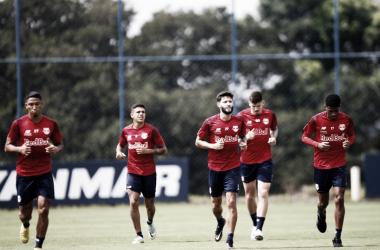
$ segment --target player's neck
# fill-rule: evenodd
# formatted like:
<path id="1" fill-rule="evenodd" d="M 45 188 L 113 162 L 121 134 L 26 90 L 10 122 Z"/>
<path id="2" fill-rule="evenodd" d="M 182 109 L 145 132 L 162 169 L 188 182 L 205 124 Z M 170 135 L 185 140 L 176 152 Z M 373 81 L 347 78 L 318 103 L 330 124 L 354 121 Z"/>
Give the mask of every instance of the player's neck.
<path id="1" fill-rule="evenodd" d="M 262 114 L 262 109 L 260 113 L 255 113 L 251 108 L 250 110 L 251 114 L 255 116 L 258 116 Z"/>
<path id="2" fill-rule="evenodd" d="M 133 125 L 133 127 L 136 129 L 138 129 L 144 126 L 144 122 L 135 122 L 134 120 Z"/>
<path id="3" fill-rule="evenodd" d="M 222 111 L 220 114 L 220 119 L 224 121 L 227 121 L 231 119 L 232 115 L 233 114 L 226 115 L 228 114 L 224 114 Z"/>
<path id="4" fill-rule="evenodd" d="M 34 122 L 35 123 L 36 123 L 40 122 L 42 118 L 42 114 L 39 114 L 36 118 L 34 115 L 30 114 L 28 114 L 30 120 Z"/>

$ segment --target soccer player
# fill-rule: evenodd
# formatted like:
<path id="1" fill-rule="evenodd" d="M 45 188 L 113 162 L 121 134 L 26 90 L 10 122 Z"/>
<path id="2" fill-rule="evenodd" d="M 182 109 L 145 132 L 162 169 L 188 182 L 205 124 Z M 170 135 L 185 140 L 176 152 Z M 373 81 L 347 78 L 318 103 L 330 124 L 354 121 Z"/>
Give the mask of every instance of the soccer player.
<path id="1" fill-rule="evenodd" d="M 156 230 L 153 221 L 155 213 L 155 207 L 154 202 L 156 187 L 156 168 L 154 155 L 166 155 L 168 151 L 160 134 L 156 128 L 145 122 L 146 114 L 144 104 L 134 104 L 131 109 L 131 116 L 133 123 L 123 129 L 121 133 L 119 142 L 116 148 L 116 159 L 125 159 L 124 148 L 128 144 L 128 157 L 127 168 L 128 170 L 126 186 L 130 202 L 130 215 L 136 231 L 137 237 L 133 240 L 132 244 L 145 243 L 141 229 L 139 207 L 139 197 L 141 192 L 144 196 L 144 200 L 147 211 L 147 227 L 150 238 L 154 240 L 156 236 Z"/>
<path id="2" fill-rule="evenodd" d="M 263 100 L 261 92 L 255 91 L 250 94 L 249 104 L 250 108 L 244 109 L 236 115 L 242 118 L 246 126 L 247 138 L 249 139 L 247 151 L 241 151 L 241 171 L 242 179 L 245 191 L 246 200 L 246 204 L 253 223 L 253 227 L 251 233 L 251 240 L 263 240 L 263 235 L 262 230 L 268 208 L 268 197 L 273 175 L 273 164 L 271 151 L 271 147 L 276 145 L 276 139 L 278 134 L 277 119 L 273 111 L 263 108 L 265 101 Z M 256 179 L 257 183 L 258 202 L 256 205 Z"/>
<path id="3" fill-rule="evenodd" d="M 220 109 L 220 113 L 206 119 L 197 134 L 195 145 L 200 148 L 208 149 L 208 180 L 210 191 L 212 206 L 212 211 L 217 220 L 217 227 L 215 233 L 215 241 L 221 241 L 223 228 L 227 222 L 229 232 L 226 241 L 226 249 L 233 249 L 233 239 L 237 218 L 236 200 L 239 187 L 240 169 L 239 154 L 238 149 L 239 137 L 241 140 L 240 145 L 242 150 L 246 150 L 245 126 L 243 121 L 239 118 L 232 115 L 233 109 L 233 94 L 227 91 L 217 94 L 217 105 Z M 228 211 L 227 220 L 222 217 L 223 208 L 221 207 L 223 190 L 226 192 L 226 199 Z M 208 137 L 208 142 L 204 140 Z"/>
<path id="4" fill-rule="evenodd" d="M 333 185 L 335 197 L 335 214 L 334 212 L 336 232 L 333 241 L 334 247 L 342 247 L 341 235 L 345 213 L 344 196 L 346 185 L 346 150 L 353 144 L 355 139 L 354 128 L 354 124 L 351 118 L 346 114 L 339 111 L 341 103 L 339 95 L 331 94 L 326 97 L 325 104 L 325 111 L 313 116 L 303 129 L 304 131 L 302 138 L 303 142 L 314 147 L 314 176 L 315 186 L 317 190 L 319 201 L 317 206 L 318 210 L 317 217 L 317 228 L 322 234 L 327 230 L 326 217 L 326 208 L 329 202 L 329 191 Z M 315 133 L 314 140 L 310 137 Z"/>
<path id="5" fill-rule="evenodd" d="M 54 185 L 53 180 L 50 154 L 57 154 L 61 153 L 64 147 L 62 136 L 57 123 L 53 120 L 41 114 L 43 103 L 41 95 L 37 92 L 30 92 L 25 99 L 26 101 L 25 106 L 28 111 L 28 114 L 14 121 L 11 126 L 10 131 L 7 137 L 5 147 L 5 152 L 18 153 L 16 167 L 17 177 L 16 181 L 17 195 L 20 213 L 19 217 L 21 221 L 20 238 L 23 243 L 27 243 L 29 239 L 29 228 L 32 215 L 33 205 L 33 199 L 37 198 L 38 213 L 38 217 L 36 229 L 35 250 L 41 249 L 45 238 L 49 222 L 48 216 L 51 202 L 54 197 Z"/>

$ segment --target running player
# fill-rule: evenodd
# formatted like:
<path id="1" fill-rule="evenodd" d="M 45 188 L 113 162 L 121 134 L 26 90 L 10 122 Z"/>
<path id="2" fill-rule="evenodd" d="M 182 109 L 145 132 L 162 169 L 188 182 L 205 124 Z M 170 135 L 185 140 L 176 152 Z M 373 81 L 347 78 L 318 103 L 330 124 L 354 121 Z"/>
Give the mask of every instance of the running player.
<path id="1" fill-rule="evenodd" d="M 45 238 L 49 222 L 48 216 L 51 202 L 54 197 L 54 185 L 53 181 L 50 154 L 60 154 L 64 148 L 63 139 L 57 123 L 53 120 L 41 114 L 43 103 L 41 95 L 37 92 L 30 92 L 26 97 L 26 101 L 25 106 L 29 113 L 13 122 L 5 144 L 5 152 L 18 153 L 16 170 L 17 174 L 16 186 L 19 209 L 19 217 L 21 221 L 20 238 L 23 243 L 27 243 L 29 239 L 29 228 L 32 215 L 33 205 L 33 199 L 37 198 L 38 213 L 38 217 L 36 229 L 35 250 L 41 249 Z"/>
<path id="2" fill-rule="evenodd" d="M 232 115 L 233 109 L 233 94 L 227 91 L 217 94 L 217 105 L 220 109 L 220 113 L 210 117 L 205 120 L 197 135 L 195 145 L 200 148 L 208 149 L 208 180 L 210 191 L 212 206 L 212 211 L 217 220 L 217 227 L 215 233 L 215 241 L 221 241 L 223 228 L 227 221 L 222 216 L 222 195 L 225 190 L 226 193 L 226 199 L 228 210 L 227 219 L 228 231 L 229 231 L 226 242 L 226 249 L 233 249 L 233 239 L 237 218 L 237 214 L 236 203 L 239 186 L 240 168 L 238 146 L 239 137 L 241 141 L 240 145 L 242 150 L 246 150 L 245 126 L 242 120 Z M 208 142 L 205 141 L 208 136 Z"/>
<path id="3" fill-rule="evenodd" d="M 126 186 L 130 203 L 130 215 L 136 231 L 137 237 L 133 240 L 132 244 L 145 243 L 141 229 L 139 207 L 139 198 L 141 192 L 144 197 L 145 206 L 147 210 L 147 219 L 146 223 L 148 230 L 149 236 L 153 241 L 156 236 L 156 230 L 153 221 L 155 213 L 155 207 L 154 202 L 156 187 L 156 168 L 154 155 L 167 155 L 167 150 L 164 141 L 156 128 L 145 122 L 146 114 L 144 104 L 134 104 L 131 109 L 131 117 L 134 122 L 122 130 L 119 142 L 116 148 L 116 159 L 125 159 L 124 148 L 128 144 L 127 182 Z"/>
<path id="4" fill-rule="evenodd" d="M 276 145 L 276 139 L 278 134 L 277 119 L 274 113 L 270 110 L 263 108 L 265 102 L 262 98 L 261 92 L 256 91 L 251 93 L 249 101 L 250 108 L 241 111 L 237 116 L 242 118 L 246 126 L 247 137 L 250 141 L 248 143 L 248 149 L 241 152 L 241 171 L 242 179 L 245 191 L 246 200 L 246 204 L 253 223 L 251 234 L 251 240 L 263 240 L 262 228 L 265 220 L 268 208 L 268 197 L 273 175 L 273 164 L 271 151 L 271 147 Z M 256 205 L 256 178 L 257 182 L 258 203 Z"/>
<path id="5" fill-rule="evenodd" d="M 355 142 L 354 124 L 351 118 L 347 115 L 339 111 L 341 103 L 339 95 L 331 94 L 326 97 L 325 104 L 325 111 L 313 116 L 303 129 L 304 133 L 302 137 L 303 142 L 314 147 L 314 178 L 315 184 L 318 194 L 319 201 L 317 206 L 318 210 L 317 217 L 317 228 L 322 234 L 327 230 L 326 217 L 326 208 L 329 203 L 329 191 L 333 185 L 335 197 L 335 214 L 334 212 L 336 232 L 333 241 L 334 247 L 342 247 L 341 235 L 345 213 L 344 196 L 346 185 L 346 150 Z M 314 140 L 310 137 L 315 133 Z"/>

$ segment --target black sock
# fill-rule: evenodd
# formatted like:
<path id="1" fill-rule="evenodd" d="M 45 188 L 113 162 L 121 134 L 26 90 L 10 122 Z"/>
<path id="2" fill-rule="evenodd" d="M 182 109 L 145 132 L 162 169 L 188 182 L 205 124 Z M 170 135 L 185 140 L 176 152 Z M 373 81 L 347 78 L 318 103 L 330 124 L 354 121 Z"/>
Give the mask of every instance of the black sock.
<path id="1" fill-rule="evenodd" d="M 251 218 L 253 222 L 253 225 L 256 226 L 257 226 L 257 214 L 256 213 L 254 214 L 250 214 Z"/>
<path id="2" fill-rule="evenodd" d="M 26 228 L 28 228 L 30 225 L 30 223 L 28 222 L 24 223 L 23 222 L 23 226 Z"/>
<path id="3" fill-rule="evenodd" d="M 262 232 L 262 228 L 265 220 L 265 217 L 257 217 L 257 229 L 261 230 Z"/>
<path id="4" fill-rule="evenodd" d="M 326 217 L 326 210 L 321 213 L 318 211 L 318 218 L 321 219 L 325 219 Z"/>
<path id="5" fill-rule="evenodd" d="M 35 248 L 42 248 L 42 245 L 44 241 L 45 237 L 40 237 L 36 236 L 35 243 L 36 241 Z"/>
<path id="6" fill-rule="evenodd" d="M 147 220 L 147 224 L 150 225 L 153 223 L 153 219 L 151 222 L 148 218 Z"/>
<path id="7" fill-rule="evenodd" d="M 142 232 L 137 232 L 137 236 L 143 237 Z"/>
<path id="8" fill-rule="evenodd" d="M 233 241 L 234 234 L 233 233 L 229 233 L 227 237 L 226 242 L 231 241 Z"/>
<path id="9" fill-rule="evenodd" d="M 225 223 L 225 219 L 222 217 L 219 219 L 217 219 L 218 225 L 218 226 L 222 227 Z"/>
<path id="10" fill-rule="evenodd" d="M 342 229 L 336 229 L 336 231 L 335 238 L 340 239 L 341 237 L 341 235 Z"/>

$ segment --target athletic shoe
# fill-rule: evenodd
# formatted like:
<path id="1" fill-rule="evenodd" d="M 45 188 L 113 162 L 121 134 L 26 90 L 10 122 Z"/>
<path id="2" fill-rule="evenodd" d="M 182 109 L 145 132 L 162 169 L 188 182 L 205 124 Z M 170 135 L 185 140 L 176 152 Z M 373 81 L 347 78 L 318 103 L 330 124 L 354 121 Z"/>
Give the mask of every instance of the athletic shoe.
<path id="1" fill-rule="evenodd" d="M 223 231 L 223 229 L 226 223 L 226 221 L 223 217 L 224 222 L 222 226 L 217 225 L 215 232 L 215 241 L 218 242 L 222 239 Z"/>
<path id="2" fill-rule="evenodd" d="M 263 234 L 261 230 L 259 229 L 257 229 L 254 233 L 254 240 L 260 241 L 263 240 Z"/>
<path id="3" fill-rule="evenodd" d="M 321 214 L 317 213 L 317 220 L 316 224 L 318 229 L 321 233 L 325 233 L 326 229 L 327 229 L 326 218 L 326 211 L 325 211 Z"/>
<path id="4" fill-rule="evenodd" d="M 255 240 L 255 236 L 256 226 L 253 226 L 251 233 L 251 240 Z"/>
<path id="5" fill-rule="evenodd" d="M 156 235 L 156 230 L 154 224 L 152 223 L 149 225 L 147 222 L 147 227 L 150 238 L 150 239 L 154 240 Z"/>
<path id="6" fill-rule="evenodd" d="M 132 244 L 137 244 L 144 243 L 144 241 L 143 237 L 139 236 L 138 236 L 133 240 Z"/>
<path id="7" fill-rule="evenodd" d="M 24 244 L 28 242 L 29 238 L 29 227 L 27 228 L 25 228 L 23 224 L 21 224 L 20 233 L 20 239 Z"/>
<path id="8" fill-rule="evenodd" d="M 333 246 L 336 247 L 343 247 L 341 239 L 334 238 L 332 241 L 333 242 Z"/>
<path id="9" fill-rule="evenodd" d="M 233 240 L 230 240 L 226 242 L 226 248 L 229 249 L 234 249 L 233 244 Z"/>
<path id="10" fill-rule="evenodd" d="M 34 248 L 34 250 L 42 250 L 42 248 Z"/>

